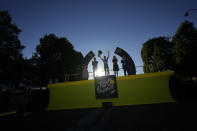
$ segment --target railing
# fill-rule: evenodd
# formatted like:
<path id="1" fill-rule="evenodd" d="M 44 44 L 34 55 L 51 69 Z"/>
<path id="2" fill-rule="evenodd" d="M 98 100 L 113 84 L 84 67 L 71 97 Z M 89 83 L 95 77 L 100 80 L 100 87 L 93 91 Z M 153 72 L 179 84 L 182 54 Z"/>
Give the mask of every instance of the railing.
<path id="1" fill-rule="evenodd" d="M 65 76 L 65 80 L 66 82 L 71 80 L 69 79 L 72 77 L 80 77 L 80 74 L 78 73 L 74 74 L 66 74 Z M 144 66 L 136 66 L 136 68 L 139 68 Z M 93 74 L 92 70 L 91 72 L 88 72 L 88 74 Z M 113 71 L 113 69 L 108 70 L 111 71 Z M 100 70 L 103 72 L 104 72 L 104 70 Z M 122 69 L 124 68 L 119 68 Z"/>

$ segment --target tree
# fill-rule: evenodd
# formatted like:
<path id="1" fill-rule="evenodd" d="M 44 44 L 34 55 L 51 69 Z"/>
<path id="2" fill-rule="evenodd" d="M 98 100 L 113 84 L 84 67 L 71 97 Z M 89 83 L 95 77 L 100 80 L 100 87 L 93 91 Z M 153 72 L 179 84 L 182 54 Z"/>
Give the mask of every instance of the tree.
<path id="1" fill-rule="evenodd" d="M 144 65 L 144 67 L 143 68 L 145 73 L 152 72 L 158 72 L 162 71 L 171 70 L 172 68 L 173 63 L 172 58 L 172 43 L 167 39 L 169 38 L 163 37 L 157 37 L 159 38 L 154 38 L 149 40 L 144 43 L 141 51 L 141 55 Z"/>
<path id="2" fill-rule="evenodd" d="M 172 39 L 172 41 L 174 45 L 173 52 L 173 56 L 175 63 L 173 69 L 178 76 L 183 77 L 190 77 L 197 76 L 197 62 L 195 62 L 197 57 L 197 30 L 193 25 L 193 23 L 186 21 L 179 26 L 179 27 Z"/>
<path id="3" fill-rule="evenodd" d="M 23 44 L 22 46 L 19 39 L 18 40 L 18 36 L 21 31 L 16 25 L 12 23 L 12 19 L 8 12 L 9 11 L 0 11 L 0 61 L 1 59 L 0 66 L 0 74 L 2 78 L 5 78 L 5 74 L 7 76 L 20 77 L 18 76 L 20 73 L 20 67 L 21 61 L 23 58 L 22 51 L 24 48 Z"/>
<path id="4" fill-rule="evenodd" d="M 74 48 L 70 42 L 65 38 L 62 37 L 60 38 L 53 34 L 48 34 L 50 35 L 45 35 L 44 37 L 40 39 L 40 43 L 36 48 L 36 52 L 32 58 L 35 64 L 39 69 L 39 75 L 44 83 L 46 85 L 49 80 L 50 79 L 54 79 L 58 78 L 58 79 L 60 82 L 65 80 L 65 74 L 71 74 L 80 73 L 81 71 L 79 67 L 80 67 L 83 61 L 83 57 L 81 53 L 74 50 Z"/>

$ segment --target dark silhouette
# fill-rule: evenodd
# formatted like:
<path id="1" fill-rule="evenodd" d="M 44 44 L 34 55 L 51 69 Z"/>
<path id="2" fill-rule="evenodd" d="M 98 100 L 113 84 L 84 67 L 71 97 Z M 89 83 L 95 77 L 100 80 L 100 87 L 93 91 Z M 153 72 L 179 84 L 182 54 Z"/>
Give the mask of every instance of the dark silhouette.
<path id="1" fill-rule="evenodd" d="M 173 53 L 174 65 L 173 69 L 176 75 L 180 77 L 190 77 L 188 78 L 196 77 L 197 75 L 197 62 L 195 62 L 195 60 L 197 57 L 197 30 L 191 22 L 185 21 L 179 27 L 172 39 L 173 47 Z"/>
<path id="2" fill-rule="evenodd" d="M 145 73 L 153 72 L 157 72 L 169 70 L 172 70 L 173 61 L 172 56 L 172 43 L 167 39 L 169 38 L 163 37 L 157 37 L 159 38 L 155 38 L 151 39 L 144 43 L 141 52 L 141 56 L 144 64 L 143 69 Z"/>
<path id="3" fill-rule="evenodd" d="M 97 71 L 98 66 L 98 62 L 94 56 L 94 60 L 92 61 L 93 71 L 93 75 L 95 79 L 95 75 L 98 76 Z"/>
<path id="4" fill-rule="evenodd" d="M 20 81 L 18 86 L 15 92 L 15 96 L 14 100 L 15 98 L 16 112 L 16 117 L 24 117 L 24 113 L 27 111 L 26 106 L 27 108 L 28 98 L 26 95 L 26 89 L 27 91 L 26 86 L 26 81 L 25 79 L 22 81 Z"/>
<path id="5" fill-rule="evenodd" d="M 82 74 L 81 79 L 84 80 L 88 80 L 89 75 L 88 70 L 87 68 L 89 67 L 85 64 L 83 64 L 82 69 Z"/>
<path id="6" fill-rule="evenodd" d="M 33 57 L 32 59 L 33 59 L 35 64 L 38 68 L 39 72 L 38 72 L 40 80 L 45 87 L 49 80 L 50 79 L 54 79 L 59 81 L 57 82 L 61 82 L 65 81 L 65 75 L 78 74 L 80 75 L 82 71 L 83 56 L 82 56 L 81 52 L 79 52 L 75 51 L 73 46 L 67 39 L 63 37 L 59 38 L 55 35 L 53 34 L 49 34 L 40 39 L 40 43 L 36 48 L 36 52 Z M 75 79 L 80 81 L 80 76 L 78 79 Z M 68 79 L 70 80 L 75 80 L 71 78 Z"/>
<path id="7" fill-rule="evenodd" d="M 122 56 L 122 60 L 121 60 L 123 71 L 124 69 L 124 75 L 125 77 L 128 73 L 129 67 L 128 61 L 125 56 Z"/>
<path id="8" fill-rule="evenodd" d="M 197 45 L 196 47 L 197 39 L 197 30 L 193 25 L 193 23 L 186 21 L 179 26 L 179 27 L 175 34 L 172 38 L 172 41 L 169 41 L 168 38 L 162 37 L 154 38 L 149 40 L 143 44 L 143 47 L 141 51 L 141 56 L 144 63 L 144 72 L 155 72 L 169 70 L 173 70 L 177 77 L 185 79 L 191 79 L 196 77 L 197 75 L 197 65 L 195 61 L 194 63 L 194 59 L 197 58 Z"/>
<path id="9" fill-rule="evenodd" d="M 197 90 L 197 85 L 195 81 L 195 80 L 190 79 L 186 80 L 176 76 L 177 75 L 172 75 L 169 80 L 169 85 L 170 91 L 172 95 L 173 98 L 177 101 L 181 103 L 187 103 L 196 104 L 197 100 L 197 94 L 196 96 Z"/>
<path id="10" fill-rule="evenodd" d="M 114 57 L 113 55 L 112 63 L 113 61 L 113 69 L 115 76 L 119 77 L 118 76 L 119 67 L 117 63 L 118 61 L 118 60 L 115 55 Z"/>
<path id="11" fill-rule="evenodd" d="M 84 58 L 84 63 L 87 67 L 88 65 L 91 60 L 95 55 L 93 52 L 94 51 L 92 51 L 88 52 L 88 53 Z"/>
<path id="12" fill-rule="evenodd" d="M 135 64 L 131 57 L 127 52 L 122 49 L 118 47 L 117 47 L 114 53 L 115 53 L 121 57 L 123 56 L 126 57 L 127 61 L 128 59 L 128 75 L 135 75 L 136 73 L 136 69 Z"/>
<path id="13" fill-rule="evenodd" d="M 190 9 L 185 12 L 184 16 L 189 16 L 190 15 L 189 12 L 193 11 L 197 11 L 197 9 Z"/>
<path id="14" fill-rule="evenodd" d="M 105 55 L 103 59 L 99 54 L 99 58 L 103 61 L 104 65 L 105 76 L 108 75 L 109 75 L 109 69 L 108 64 L 109 54 L 109 50 L 108 52 L 108 56 L 106 57 Z"/>
<path id="15" fill-rule="evenodd" d="M 88 72 L 87 67 L 88 69 L 88 65 L 90 61 L 95 55 L 91 50 L 85 57 L 83 61 L 84 61 L 84 63 L 82 67 L 82 70 L 81 79 L 86 80 L 88 80 L 89 75 Z"/>
<path id="16" fill-rule="evenodd" d="M 8 11 L 0 11 L 0 61 L 1 59 L 0 66 L 0 82 L 6 82 L 6 80 L 9 84 L 12 83 L 14 84 L 17 80 L 18 79 L 20 79 L 22 73 L 21 72 L 22 68 L 21 67 L 23 59 L 22 51 L 24 48 L 23 44 L 22 46 L 19 39 L 18 40 L 18 36 L 21 31 L 16 25 L 17 24 L 12 23 L 12 19 Z"/>

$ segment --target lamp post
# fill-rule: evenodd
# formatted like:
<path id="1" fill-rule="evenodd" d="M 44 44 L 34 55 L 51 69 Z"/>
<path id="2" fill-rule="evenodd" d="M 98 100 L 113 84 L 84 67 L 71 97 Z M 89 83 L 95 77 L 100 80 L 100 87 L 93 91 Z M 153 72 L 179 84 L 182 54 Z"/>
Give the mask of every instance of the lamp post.
<path id="1" fill-rule="evenodd" d="M 192 11 L 197 11 L 197 9 L 190 9 L 186 11 L 184 15 L 185 16 L 189 16 L 189 12 Z"/>

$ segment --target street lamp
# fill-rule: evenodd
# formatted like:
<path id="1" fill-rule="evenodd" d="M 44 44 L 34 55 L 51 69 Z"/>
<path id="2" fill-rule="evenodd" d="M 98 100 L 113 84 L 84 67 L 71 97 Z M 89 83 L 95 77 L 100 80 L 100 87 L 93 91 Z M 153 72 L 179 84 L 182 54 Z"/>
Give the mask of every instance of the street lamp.
<path id="1" fill-rule="evenodd" d="M 190 9 L 186 11 L 184 15 L 184 16 L 188 16 L 190 11 L 197 11 L 197 9 Z"/>

